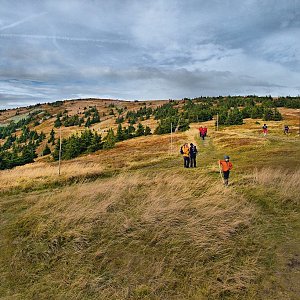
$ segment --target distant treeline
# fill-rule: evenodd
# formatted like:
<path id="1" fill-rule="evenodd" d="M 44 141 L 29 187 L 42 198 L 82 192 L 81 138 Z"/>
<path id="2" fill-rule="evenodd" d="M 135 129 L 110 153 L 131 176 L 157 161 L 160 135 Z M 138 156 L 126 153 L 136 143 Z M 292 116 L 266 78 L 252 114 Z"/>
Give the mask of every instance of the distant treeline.
<path id="1" fill-rule="evenodd" d="M 132 125 L 123 128 L 119 123 L 116 135 L 112 128 L 110 129 L 104 139 L 95 131 L 95 132 L 88 129 L 81 133 L 81 135 L 75 134 L 66 139 L 62 139 L 62 145 L 61 143 L 62 151 L 61 159 L 71 159 L 76 157 L 82 154 L 86 154 L 94 152 L 103 149 L 109 149 L 114 147 L 116 143 L 122 141 L 136 137 L 143 136 L 151 134 L 151 130 L 148 126 L 144 127 L 140 122 L 136 128 Z M 55 160 L 59 159 L 60 140 L 58 139 L 53 152 L 52 155 Z"/>
<path id="2" fill-rule="evenodd" d="M 39 135 L 35 130 L 30 130 L 25 124 L 22 128 L 21 135 L 17 137 L 17 136 L 12 133 L 9 135 L 2 146 L 0 146 L 0 170 L 13 168 L 13 167 L 33 162 L 37 156 L 36 149 L 45 138 L 45 135 L 42 131 Z M 11 129 L 12 131 L 14 127 L 12 125 Z"/>
<path id="3" fill-rule="evenodd" d="M 272 98 L 271 96 L 261 97 L 254 95 L 244 96 L 197 97 L 193 99 L 185 98 L 181 100 L 169 100 L 169 102 L 155 108 L 148 107 L 146 102 L 140 103 L 141 107 L 136 110 L 127 110 L 127 107 L 116 107 L 113 103 L 109 104 L 109 115 L 116 116 L 115 120 L 118 125 L 116 134 L 111 128 L 104 138 L 96 132 L 87 129 L 92 125 L 100 122 L 100 115 L 96 107 L 85 107 L 83 113 L 69 116 L 67 109 L 57 114 L 54 127 L 83 126 L 88 128 L 80 135 L 74 133 L 71 137 L 62 140 L 62 159 L 70 159 L 82 154 L 94 152 L 103 149 L 113 148 L 117 142 L 141 136 L 152 134 L 149 126 L 144 126 L 141 122 L 152 118 L 157 120 L 158 124 L 153 134 L 162 134 L 189 129 L 189 124 L 195 122 L 202 122 L 211 120 L 218 114 L 219 125 L 242 125 L 245 118 L 262 119 L 266 121 L 273 120 L 278 121 L 283 119 L 277 107 L 300 108 L 300 97 L 286 97 Z M 45 138 L 44 132 L 39 134 L 34 130 L 30 130 L 29 126 L 36 126 L 45 119 L 52 117 L 47 111 L 37 110 L 17 122 L 11 121 L 6 127 L 0 127 L 0 139 L 4 141 L 0 147 L 0 169 L 6 169 L 32 162 L 37 155 L 36 149 Z M 54 145 L 53 158 L 58 160 L 59 140 L 55 138 L 55 133 L 53 128 L 42 154 L 46 155 L 51 153 L 48 143 Z M 62 106 L 66 101 L 58 101 L 47 104 L 58 107 Z M 21 130 L 21 134 L 16 137 L 17 130 Z M 128 126 L 123 126 L 124 122 L 128 122 Z M 31 107 L 39 107 L 40 103 Z"/>
<path id="4" fill-rule="evenodd" d="M 219 125 L 242 125 L 245 118 L 262 119 L 266 121 L 273 120 L 277 121 L 282 120 L 282 116 L 278 110 L 277 107 L 300 108 L 300 97 L 283 97 L 276 99 L 269 96 L 265 97 L 259 97 L 254 95 L 244 97 L 240 96 L 214 97 L 200 97 L 192 99 L 186 98 L 183 99 L 184 102 L 183 107 L 180 103 L 183 101 L 171 100 L 169 102 L 154 109 L 144 106 L 135 111 L 127 111 L 126 115 L 119 115 L 116 119 L 116 123 L 120 124 L 126 121 L 132 125 L 150 118 L 151 117 L 158 121 L 158 125 L 154 131 L 155 134 L 164 134 L 173 131 L 184 131 L 189 129 L 189 124 L 195 122 L 202 122 L 210 120 L 218 114 Z"/>

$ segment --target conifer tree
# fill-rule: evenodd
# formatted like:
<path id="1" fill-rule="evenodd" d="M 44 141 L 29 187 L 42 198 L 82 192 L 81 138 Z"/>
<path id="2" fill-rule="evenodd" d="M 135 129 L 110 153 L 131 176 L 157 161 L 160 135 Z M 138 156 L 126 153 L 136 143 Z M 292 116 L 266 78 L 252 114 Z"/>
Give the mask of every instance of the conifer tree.
<path id="1" fill-rule="evenodd" d="M 50 133 L 50 138 L 48 140 L 49 143 L 52 143 L 53 146 L 55 143 L 55 132 L 53 128 L 52 129 Z"/>
<path id="2" fill-rule="evenodd" d="M 101 136 L 97 134 L 97 133 L 96 131 L 93 135 L 91 142 L 92 143 L 88 146 L 87 151 L 88 152 L 90 153 L 102 149 L 102 145 L 103 147 L 101 140 Z"/>
<path id="3" fill-rule="evenodd" d="M 151 128 L 148 126 L 146 126 L 145 130 L 145 134 L 144 132 L 145 136 L 150 135 L 151 135 Z"/>
<path id="4" fill-rule="evenodd" d="M 57 128 L 61 127 L 62 123 L 59 116 L 57 116 L 57 118 L 54 123 L 54 127 Z"/>
<path id="5" fill-rule="evenodd" d="M 103 148 L 105 149 L 109 149 L 114 147 L 116 142 L 116 139 L 113 129 L 109 129 L 109 130 L 105 138 L 104 139 L 104 143 Z"/>
<path id="6" fill-rule="evenodd" d="M 42 153 L 43 156 L 50 154 L 51 154 L 51 151 L 48 145 L 47 143 Z"/>
<path id="7" fill-rule="evenodd" d="M 274 119 L 275 121 L 279 121 L 283 119 L 281 114 L 276 107 L 274 110 Z"/>
<path id="8" fill-rule="evenodd" d="M 137 137 L 145 135 L 145 129 L 144 127 L 140 122 L 137 127 L 136 134 L 135 134 Z"/>
<path id="9" fill-rule="evenodd" d="M 229 125 L 242 125 L 243 123 L 243 115 L 239 110 L 238 108 L 235 108 L 229 112 L 227 117 L 226 124 Z"/>
<path id="10" fill-rule="evenodd" d="M 90 117 L 88 117 L 86 123 L 85 122 L 85 127 L 90 127 L 91 125 L 91 121 Z"/>
<path id="11" fill-rule="evenodd" d="M 122 131 L 122 126 L 120 122 L 117 129 L 116 140 L 119 141 L 123 141 L 125 139 L 123 129 Z"/>

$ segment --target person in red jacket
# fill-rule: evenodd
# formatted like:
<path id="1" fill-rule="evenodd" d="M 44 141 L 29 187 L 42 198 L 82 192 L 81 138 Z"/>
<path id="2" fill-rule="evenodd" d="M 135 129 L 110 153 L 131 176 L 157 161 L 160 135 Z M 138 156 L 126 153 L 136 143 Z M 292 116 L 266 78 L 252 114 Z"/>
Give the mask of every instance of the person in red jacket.
<path id="1" fill-rule="evenodd" d="M 227 187 L 228 185 L 230 171 L 231 170 L 233 166 L 231 162 L 229 161 L 230 157 L 226 155 L 225 157 L 224 155 L 224 160 L 220 160 L 219 163 L 222 169 L 223 176 L 224 180 L 224 183 Z"/>
<path id="2" fill-rule="evenodd" d="M 199 133 L 201 139 L 202 137 L 203 141 L 205 137 L 205 130 L 202 126 L 199 128 Z"/>
<path id="3" fill-rule="evenodd" d="M 207 128 L 206 125 L 203 129 L 204 133 L 204 137 L 208 136 L 207 135 Z"/>
<path id="4" fill-rule="evenodd" d="M 265 123 L 262 128 L 263 130 L 263 134 L 265 137 L 268 133 L 268 127 Z"/>

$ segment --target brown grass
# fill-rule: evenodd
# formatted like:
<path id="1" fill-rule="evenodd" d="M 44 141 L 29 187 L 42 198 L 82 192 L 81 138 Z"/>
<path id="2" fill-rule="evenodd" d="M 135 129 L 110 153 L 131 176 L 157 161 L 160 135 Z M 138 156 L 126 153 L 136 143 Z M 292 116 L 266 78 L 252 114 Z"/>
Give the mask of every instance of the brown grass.
<path id="1" fill-rule="evenodd" d="M 300 204 L 300 170 L 291 171 L 291 170 L 280 168 L 276 169 L 269 167 L 271 168 L 255 169 L 253 176 L 254 180 L 254 184 L 258 184 L 270 188 L 276 189 L 281 196 L 287 201 L 292 201 L 295 203 Z"/>
<path id="2" fill-rule="evenodd" d="M 27 190 L 36 185 L 49 184 L 52 182 L 65 182 L 68 178 L 81 177 L 90 177 L 94 174 L 100 174 L 106 171 L 111 171 L 125 169 L 133 169 L 141 167 L 143 165 L 148 166 L 155 165 L 165 159 L 170 158 L 170 137 L 167 135 L 158 136 L 154 135 L 152 136 L 142 137 L 133 139 L 118 143 L 115 148 L 108 150 L 102 150 L 89 155 L 85 155 L 69 161 L 62 161 L 61 166 L 61 176 L 58 176 L 58 162 L 44 161 L 44 158 L 39 158 L 38 162 L 14 168 L 15 169 L 0 171 L 0 177 L 1 183 L 0 192 L 6 192 L 12 189 L 17 188 L 21 190 Z M 174 147 L 173 148 L 173 154 L 177 153 L 179 146 L 184 140 L 184 134 L 179 133 L 173 136 Z"/>
<path id="3" fill-rule="evenodd" d="M 299 247 L 297 246 L 299 215 L 297 208 L 299 204 L 299 155 L 295 150 L 299 144 L 295 136 L 287 143 L 281 132 L 282 123 L 271 123 L 273 138 L 264 139 L 260 135 L 260 126 L 252 120 L 246 120 L 246 124 L 214 131 L 213 121 L 205 122 L 209 129 L 209 137 L 204 143 L 198 140 L 198 124 L 193 124 L 189 132 L 174 134 L 174 153 L 170 153 L 170 135 L 142 137 L 118 143 L 114 149 L 99 152 L 62 162 L 62 174 L 58 179 L 56 162 L 40 162 L 0 172 L 1 187 L 0 216 L 0 273 L 4 279 L 0 281 L 0 296 L 10 299 L 207 299 L 281 299 L 282 294 L 296 300 L 296 266 L 294 274 L 286 269 L 290 257 L 294 259 Z M 184 170 L 179 152 L 179 147 L 184 141 L 197 143 L 199 151 L 198 168 Z M 229 187 L 225 188 L 221 185 L 216 161 L 227 148 L 232 156 L 234 164 Z M 278 274 L 284 271 L 292 289 L 279 279 Z M 67 185 L 69 179 L 76 177 L 76 184 Z M 290 244 L 290 250 L 283 247 L 288 239 Z M 277 256 L 281 255 L 282 266 L 278 265 Z M 8 192 L 15 189 L 19 192 L 12 195 Z M 110 176 L 99 176 L 109 172 Z M 290 168 L 288 164 L 292 163 L 295 168 Z"/>
<path id="4" fill-rule="evenodd" d="M 199 299 L 207 297 L 218 298 L 224 293 L 240 294 L 243 289 L 247 289 L 260 271 L 256 259 L 244 257 L 242 264 L 236 261 L 237 246 L 233 241 L 240 231 L 249 227 L 255 215 L 253 208 L 239 195 L 231 189 L 226 190 L 217 183 L 211 184 L 203 177 L 186 180 L 184 174 L 167 172 L 147 176 L 143 173 L 131 175 L 125 173 L 114 178 L 65 188 L 61 191 L 50 194 L 28 195 L 23 201 L 30 203 L 30 207 L 20 216 L 17 223 L 26 236 L 27 246 L 23 248 L 21 256 L 24 261 L 14 259 L 13 266 L 17 268 L 24 268 L 28 262 L 35 262 L 36 268 L 41 268 L 40 263 L 52 260 L 57 261 L 52 271 L 53 282 L 61 282 L 59 290 L 46 290 L 47 294 L 56 293 L 58 297 L 69 297 L 79 300 L 89 290 L 92 299 L 104 299 L 145 298 L 164 299 L 166 294 L 170 300 L 176 295 L 182 298 L 194 296 Z M 47 278 L 39 275 L 24 294 L 29 297 L 44 283 Z M 71 279 L 63 268 L 67 262 L 77 265 Z M 202 189 L 195 196 L 193 187 L 201 185 Z M 40 243 L 40 249 L 31 249 L 32 243 Z M 104 270 L 112 275 L 108 278 L 104 278 Z M 57 255 L 63 255 L 65 262 L 60 261 Z M 70 251 L 74 253 L 69 257 L 65 255 Z M 95 234 L 102 239 L 94 239 Z"/>
<path id="5" fill-rule="evenodd" d="M 40 162 L 26 165 L 9 170 L 5 170 L 0 172 L 1 187 L 0 190 L 2 192 L 7 192 L 15 188 L 23 190 L 29 189 L 35 185 L 44 184 L 49 183 L 54 181 L 65 180 L 66 178 L 80 176 L 84 175 L 85 176 L 101 172 L 104 168 L 99 164 L 90 162 L 84 163 L 83 162 L 79 163 L 74 162 L 70 163 L 64 163 L 62 166 L 62 173 L 61 177 L 58 177 L 58 163 L 52 163 L 52 164 Z"/>

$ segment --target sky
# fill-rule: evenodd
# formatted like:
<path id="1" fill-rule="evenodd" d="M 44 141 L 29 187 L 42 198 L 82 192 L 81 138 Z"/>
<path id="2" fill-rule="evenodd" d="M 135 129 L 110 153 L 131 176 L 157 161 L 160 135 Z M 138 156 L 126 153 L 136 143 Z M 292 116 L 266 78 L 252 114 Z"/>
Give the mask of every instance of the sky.
<path id="1" fill-rule="evenodd" d="M 162 99 L 180 99 L 187 97 L 230 95 L 249 95 L 296 96 L 300 94 L 300 0 L 160 0 L 42 0 L 0 0 L 0 109 L 61 100 L 92 97 L 133 100 Z"/>

